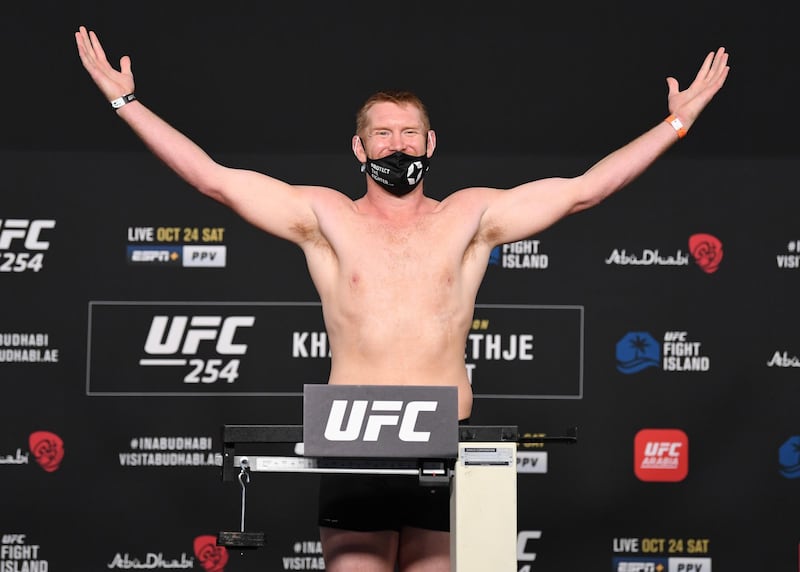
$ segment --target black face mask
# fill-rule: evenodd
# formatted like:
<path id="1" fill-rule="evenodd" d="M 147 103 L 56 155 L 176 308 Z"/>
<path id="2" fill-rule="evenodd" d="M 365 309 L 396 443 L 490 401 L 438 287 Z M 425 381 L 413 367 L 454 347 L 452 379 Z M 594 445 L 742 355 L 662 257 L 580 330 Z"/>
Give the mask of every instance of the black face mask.
<path id="1" fill-rule="evenodd" d="M 361 170 L 368 173 L 370 177 L 390 193 L 398 197 L 406 194 L 413 190 L 420 182 L 429 168 L 429 159 L 425 153 L 417 158 L 398 151 L 381 159 L 367 159 L 366 163 L 362 165 Z"/>

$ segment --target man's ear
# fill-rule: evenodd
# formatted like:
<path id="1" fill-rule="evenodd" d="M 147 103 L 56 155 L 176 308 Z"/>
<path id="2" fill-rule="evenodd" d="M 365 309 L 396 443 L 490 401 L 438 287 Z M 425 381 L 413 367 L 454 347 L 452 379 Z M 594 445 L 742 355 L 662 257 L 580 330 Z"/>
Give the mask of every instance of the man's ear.
<path id="1" fill-rule="evenodd" d="M 358 161 L 362 164 L 366 163 L 367 159 L 366 152 L 364 148 L 363 143 L 361 139 L 358 135 L 354 135 L 352 139 L 352 150 L 354 154 Z"/>
<path id="2" fill-rule="evenodd" d="M 428 130 L 427 137 L 426 154 L 429 159 L 432 156 L 436 146 L 436 135 L 434 130 Z"/>

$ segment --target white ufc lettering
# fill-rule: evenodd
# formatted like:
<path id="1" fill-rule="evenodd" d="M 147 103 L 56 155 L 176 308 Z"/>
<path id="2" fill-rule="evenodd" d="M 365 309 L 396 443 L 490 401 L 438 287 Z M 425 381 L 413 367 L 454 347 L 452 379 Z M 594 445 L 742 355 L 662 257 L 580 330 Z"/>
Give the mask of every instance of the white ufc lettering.
<path id="1" fill-rule="evenodd" d="M 542 536 L 542 531 L 538 530 L 524 530 L 518 532 L 517 549 L 517 560 L 523 562 L 528 562 L 535 561 L 537 556 L 535 552 L 528 551 L 526 548 L 529 540 L 539 540 Z"/>
<path id="2" fill-rule="evenodd" d="M 682 442 L 647 442 L 645 448 L 645 456 L 654 456 L 663 457 L 661 456 L 675 457 L 679 457 L 679 450 L 682 445 Z"/>
<path id="3" fill-rule="evenodd" d="M 24 245 L 27 250 L 47 250 L 49 246 L 49 242 L 40 240 L 40 233 L 42 229 L 50 229 L 55 227 L 57 221 L 49 219 L 34 220 L 30 221 L 26 219 L 6 219 L 4 224 L 0 219 L 0 250 L 4 250 L 8 249 L 14 239 L 24 239 Z"/>
<path id="4" fill-rule="evenodd" d="M 409 401 L 403 409 L 404 402 L 396 400 L 379 400 L 373 401 L 368 416 L 367 411 L 370 404 L 368 400 L 354 400 L 345 425 L 344 421 L 349 400 L 333 400 L 324 434 L 325 438 L 331 441 L 353 441 L 358 440 L 366 417 L 366 424 L 362 439 L 364 441 L 377 441 L 383 426 L 399 426 L 399 439 L 408 442 L 427 442 L 430 438 L 430 432 L 416 430 L 416 424 L 420 413 L 424 411 L 436 411 L 438 405 L 437 401 Z M 387 412 L 396 414 L 382 414 Z"/>
<path id="5" fill-rule="evenodd" d="M 190 323 L 188 316 L 173 316 L 171 322 L 168 316 L 154 316 L 151 325 L 144 348 L 148 354 L 167 355 L 180 353 L 185 354 L 196 354 L 202 341 L 216 342 L 215 347 L 218 354 L 233 355 L 244 355 L 247 350 L 247 344 L 234 344 L 234 337 L 239 327 L 252 327 L 256 319 L 252 316 L 231 316 L 224 319 L 220 316 L 193 316 Z M 167 332 L 167 323 L 170 327 Z"/>

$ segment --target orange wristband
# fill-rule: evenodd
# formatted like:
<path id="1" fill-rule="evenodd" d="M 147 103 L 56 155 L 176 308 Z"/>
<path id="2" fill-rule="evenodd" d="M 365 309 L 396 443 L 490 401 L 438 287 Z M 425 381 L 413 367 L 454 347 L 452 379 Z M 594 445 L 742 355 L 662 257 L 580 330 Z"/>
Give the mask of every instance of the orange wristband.
<path id="1" fill-rule="evenodd" d="M 674 128 L 679 138 L 679 139 L 685 137 L 687 133 L 687 130 L 679 118 L 673 114 L 671 114 L 664 120 Z"/>

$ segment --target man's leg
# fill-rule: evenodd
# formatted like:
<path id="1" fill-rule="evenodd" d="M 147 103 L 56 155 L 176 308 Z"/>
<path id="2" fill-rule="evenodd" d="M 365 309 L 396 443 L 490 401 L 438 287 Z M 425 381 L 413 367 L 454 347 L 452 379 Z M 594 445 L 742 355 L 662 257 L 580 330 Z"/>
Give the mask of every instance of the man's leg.
<path id="1" fill-rule="evenodd" d="M 320 527 L 320 535 L 326 572 L 394 572 L 398 548 L 398 533 L 394 531 L 386 531 L 364 532 L 344 530 L 325 527 Z"/>
<path id="2" fill-rule="evenodd" d="M 399 572 L 450 572 L 450 532 L 409 527 L 404 527 L 400 534 L 398 554 Z"/>

